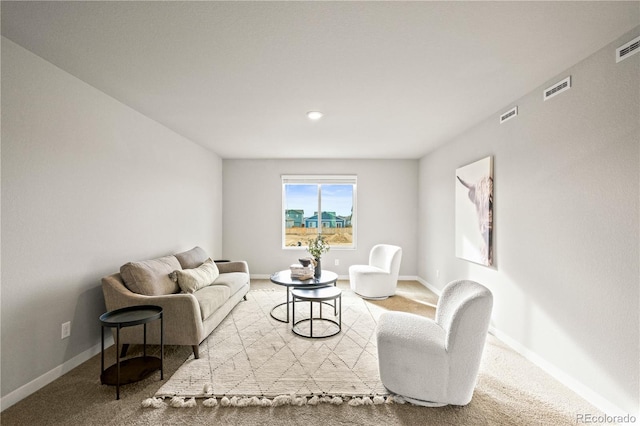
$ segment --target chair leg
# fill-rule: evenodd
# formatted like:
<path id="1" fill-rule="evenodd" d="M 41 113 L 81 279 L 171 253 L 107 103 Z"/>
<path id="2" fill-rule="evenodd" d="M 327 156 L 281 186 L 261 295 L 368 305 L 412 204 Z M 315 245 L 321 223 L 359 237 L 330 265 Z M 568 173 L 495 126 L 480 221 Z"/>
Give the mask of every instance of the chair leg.
<path id="1" fill-rule="evenodd" d="M 123 344 L 121 349 L 120 358 L 124 358 L 126 356 L 129 346 L 129 344 Z"/>
<path id="2" fill-rule="evenodd" d="M 192 345 L 193 352 L 196 359 L 199 359 L 199 345 Z"/>

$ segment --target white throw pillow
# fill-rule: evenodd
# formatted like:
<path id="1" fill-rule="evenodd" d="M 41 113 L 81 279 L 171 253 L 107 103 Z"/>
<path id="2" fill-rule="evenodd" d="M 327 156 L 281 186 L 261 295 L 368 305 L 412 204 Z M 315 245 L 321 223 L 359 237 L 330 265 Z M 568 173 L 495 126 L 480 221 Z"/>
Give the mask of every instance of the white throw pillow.
<path id="1" fill-rule="evenodd" d="M 197 268 L 190 269 L 178 270 L 173 271 L 170 275 L 171 279 L 178 284 L 181 290 L 185 293 L 193 293 L 198 290 L 212 284 L 219 276 L 219 271 L 217 265 L 210 259 L 209 259 Z"/>

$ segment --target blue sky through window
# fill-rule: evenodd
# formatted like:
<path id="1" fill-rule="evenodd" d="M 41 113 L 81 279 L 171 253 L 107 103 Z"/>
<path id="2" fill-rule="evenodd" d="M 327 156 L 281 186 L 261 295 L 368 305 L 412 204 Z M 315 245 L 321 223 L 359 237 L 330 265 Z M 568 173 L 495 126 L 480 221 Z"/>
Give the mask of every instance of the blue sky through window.
<path id="1" fill-rule="evenodd" d="M 353 185 L 325 184 L 322 187 L 322 210 L 334 212 L 340 216 L 348 216 L 352 214 L 353 198 Z M 284 185 L 287 205 L 285 209 L 294 210 L 304 210 L 304 217 L 310 217 L 317 211 L 318 201 L 317 195 L 318 185 L 290 184 Z"/>

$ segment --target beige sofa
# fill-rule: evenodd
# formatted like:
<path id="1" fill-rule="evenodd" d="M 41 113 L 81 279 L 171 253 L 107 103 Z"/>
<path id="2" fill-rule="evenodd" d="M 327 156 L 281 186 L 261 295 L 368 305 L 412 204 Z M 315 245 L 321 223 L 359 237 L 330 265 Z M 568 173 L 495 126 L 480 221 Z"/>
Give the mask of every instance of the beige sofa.
<path id="1" fill-rule="evenodd" d="M 192 346 L 195 357 L 199 358 L 198 346 L 220 323 L 245 296 L 249 290 L 250 282 L 248 265 L 245 261 L 223 262 L 213 262 L 202 248 L 196 247 L 189 251 L 156 259 L 139 262 L 130 262 L 122 266 L 119 272 L 102 278 L 102 286 L 107 311 L 134 305 L 156 305 L 163 308 L 164 333 L 164 345 L 188 345 Z M 127 327 L 120 330 L 120 341 L 122 345 L 122 355 L 126 354 L 129 344 L 143 344 L 143 327 Z M 147 325 L 147 344 L 160 344 L 160 321 L 155 321 Z"/>

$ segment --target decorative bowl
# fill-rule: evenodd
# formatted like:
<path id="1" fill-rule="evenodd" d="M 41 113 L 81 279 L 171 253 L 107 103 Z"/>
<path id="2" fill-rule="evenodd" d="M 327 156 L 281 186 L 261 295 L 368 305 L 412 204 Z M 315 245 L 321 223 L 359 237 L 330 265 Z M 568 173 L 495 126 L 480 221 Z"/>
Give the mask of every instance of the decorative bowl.
<path id="1" fill-rule="evenodd" d="M 311 260 L 306 258 L 300 258 L 302 259 L 298 259 L 300 263 L 303 267 L 308 267 L 311 262 Z"/>

